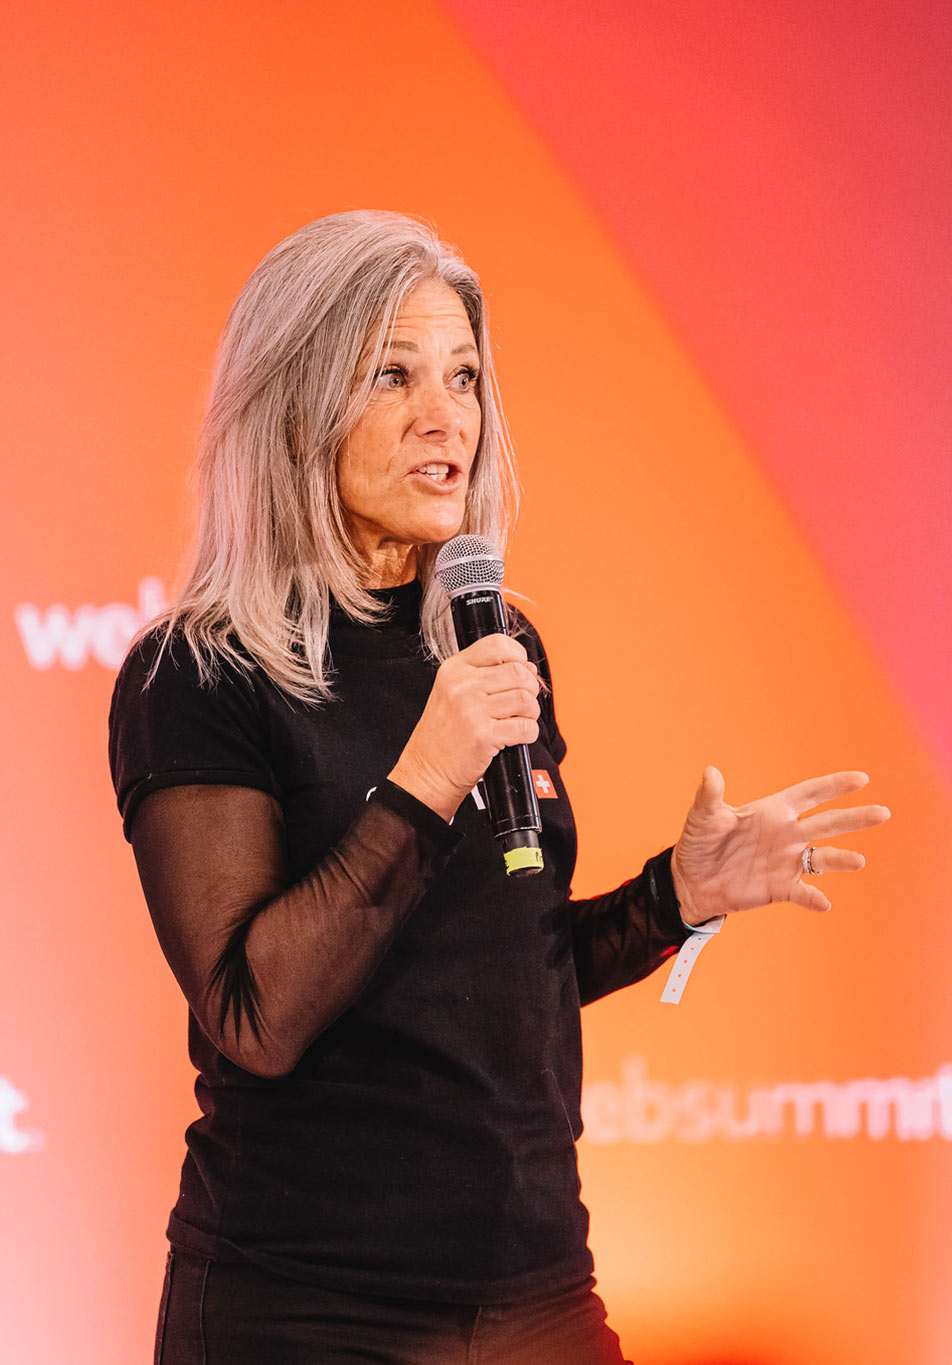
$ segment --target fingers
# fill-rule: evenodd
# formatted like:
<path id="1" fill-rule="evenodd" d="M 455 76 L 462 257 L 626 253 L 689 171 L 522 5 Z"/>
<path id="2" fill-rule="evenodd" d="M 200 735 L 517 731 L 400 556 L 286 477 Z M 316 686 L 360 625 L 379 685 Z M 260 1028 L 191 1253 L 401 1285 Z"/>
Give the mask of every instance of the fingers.
<path id="1" fill-rule="evenodd" d="M 537 666 L 529 660 L 524 646 L 510 637 L 498 634 L 484 637 L 455 656 L 457 667 L 471 667 L 479 670 L 478 683 L 480 690 L 488 696 L 526 690 L 534 696 L 540 691 L 541 685 Z"/>
<path id="2" fill-rule="evenodd" d="M 788 900 L 805 908 L 818 912 L 828 912 L 831 908 L 831 903 L 819 888 L 814 885 L 798 879 L 794 884 L 789 893 Z"/>
<path id="3" fill-rule="evenodd" d="M 777 794 L 782 797 L 799 813 L 807 811 L 816 806 L 860 790 L 868 784 L 869 778 L 866 773 L 859 771 L 843 771 L 808 780 L 794 785 Z"/>
<path id="4" fill-rule="evenodd" d="M 519 661 L 511 661 L 485 667 L 481 671 L 479 680 L 481 689 L 488 695 L 502 694 L 522 690 L 530 692 L 533 697 L 537 695 L 540 689 L 538 675 L 530 670 L 527 664 Z"/>
<path id="5" fill-rule="evenodd" d="M 725 782 L 720 770 L 709 764 L 704 770 L 701 782 L 695 797 L 695 807 L 704 810 L 717 809 L 723 801 L 725 789 Z"/>
<path id="6" fill-rule="evenodd" d="M 445 739 L 461 751 L 467 738 L 481 748 L 480 760 L 484 769 L 489 755 L 511 745 L 535 743 L 539 734 L 538 720 L 541 712 L 538 696 L 541 686 L 538 670 L 528 659 L 525 648 L 516 640 L 504 635 L 485 636 L 440 665 L 431 700 L 434 718 L 440 717 Z"/>
<path id="7" fill-rule="evenodd" d="M 815 847 L 812 852 L 811 861 L 815 874 L 844 871 L 858 871 L 865 867 L 866 861 L 862 854 L 852 850 L 841 849 L 833 847 Z"/>
<path id="8" fill-rule="evenodd" d="M 800 818 L 799 822 L 800 830 L 806 843 L 878 826 L 890 818 L 890 810 L 884 806 L 874 805 L 828 811 Z"/>
<path id="9" fill-rule="evenodd" d="M 493 634 L 480 639 L 460 652 L 458 657 L 475 666 L 487 666 L 508 662 L 528 664 L 528 656 L 525 647 L 517 640 L 510 636 L 501 634 Z"/>
<path id="10" fill-rule="evenodd" d="M 523 717 L 511 717 L 497 722 L 494 728 L 494 739 L 497 746 L 497 751 L 507 747 L 524 744 L 529 745 L 534 744 L 539 736 L 539 726 L 536 720 Z"/>
<path id="11" fill-rule="evenodd" d="M 829 847 L 813 849 L 811 860 L 815 875 L 833 871 L 859 871 L 865 866 L 865 858 L 856 851 Z M 831 901 L 815 884 L 803 881 L 799 876 L 793 884 L 788 898 L 791 902 L 817 912 L 828 912 L 831 908 Z"/>
<path id="12" fill-rule="evenodd" d="M 539 673 L 522 643 L 504 634 L 488 635 L 441 662 L 427 703 L 390 775 L 391 779 L 436 811 L 444 819 L 449 821 L 495 755 L 508 746 L 535 743 L 539 736 Z"/>
<path id="13" fill-rule="evenodd" d="M 509 690 L 490 693 L 489 714 L 493 719 L 523 718 L 538 719 L 540 712 L 540 706 L 535 693 L 525 686 Z"/>

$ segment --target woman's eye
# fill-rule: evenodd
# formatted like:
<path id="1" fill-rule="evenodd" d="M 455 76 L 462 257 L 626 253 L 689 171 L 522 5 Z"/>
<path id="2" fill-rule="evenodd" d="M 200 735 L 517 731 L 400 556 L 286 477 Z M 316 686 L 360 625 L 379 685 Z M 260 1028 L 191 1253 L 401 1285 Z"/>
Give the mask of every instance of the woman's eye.
<path id="1" fill-rule="evenodd" d="M 475 389 L 479 375 L 479 371 L 473 367 L 463 367 L 455 376 L 457 387 L 462 391 L 467 391 Z"/>
<path id="2" fill-rule="evenodd" d="M 407 377 L 401 366 L 387 366 L 375 374 L 375 386 L 384 389 L 396 389 L 402 386 Z"/>

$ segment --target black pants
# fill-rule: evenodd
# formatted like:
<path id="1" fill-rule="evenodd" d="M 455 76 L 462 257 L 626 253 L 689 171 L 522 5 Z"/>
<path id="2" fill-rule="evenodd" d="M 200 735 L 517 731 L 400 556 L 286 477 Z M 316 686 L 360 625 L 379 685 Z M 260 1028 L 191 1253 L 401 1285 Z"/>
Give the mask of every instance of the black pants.
<path id="1" fill-rule="evenodd" d="M 169 1254 L 156 1338 L 155 1365 L 340 1365 L 344 1362 L 372 1362 L 376 1365 L 626 1365 L 615 1333 L 605 1323 L 605 1310 L 590 1279 L 564 1293 L 505 1305 L 465 1306 L 351 1295 L 287 1280 L 253 1266 L 214 1262 L 174 1249 Z"/>

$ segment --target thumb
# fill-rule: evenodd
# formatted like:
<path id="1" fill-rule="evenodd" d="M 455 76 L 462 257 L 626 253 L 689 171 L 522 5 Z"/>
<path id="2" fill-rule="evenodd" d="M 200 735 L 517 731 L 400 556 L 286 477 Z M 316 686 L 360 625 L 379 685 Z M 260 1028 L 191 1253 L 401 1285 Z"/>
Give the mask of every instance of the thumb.
<path id="1" fill-rule="evenodd" d="M 708 765 L 704 770 L 701 783 L 697 791 L 695 799 L 695 806 L 701 810 L 713 810 L 718 808 L 723 801 L 725 789 L 725 780 L 719 769 L 712 765 Z"/>

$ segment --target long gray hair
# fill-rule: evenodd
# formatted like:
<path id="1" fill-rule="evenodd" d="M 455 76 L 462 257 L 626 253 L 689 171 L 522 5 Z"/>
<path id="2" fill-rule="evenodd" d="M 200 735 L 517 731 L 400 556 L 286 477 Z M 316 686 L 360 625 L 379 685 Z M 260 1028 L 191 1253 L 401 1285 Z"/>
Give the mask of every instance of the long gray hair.
<path id="1" fill-rule="evenodd" d="M 209 402 L 199 436 L 196 468 L 198 519 L 191 560 L 183 585 L 164 619 L 167 640 L 174 629 L 184 634 L 205 680 L 215 675 L 223 658 L 245 668 L 251 660 L 287 691 L 306 700 L 326 699 L 331 693 L 328 635 L 331 595 L 349 615 L 369 623 L 380 619 L 382 608 L 361 583 L 363 566 L 347 530 L 337 484 L 337 463 L 343 442 L 370 399 L 373 379 L 395 318 L 407 294 L 424 280 L 442 280 L 458 293 L 469 319 L 479 351 L 482 422 L 461 532 L 482 535 L 505 548 L 518 503 L 515 466 L 493 368 L 485 300 L 476 274 L 426 224 L 391 212 L 359 211 L 336 214 L 310 223 L 279 243 L 259 264 L 240 293 L 222 333 Z M 418 554 L 418 571 L 423 585 L 422 634 L 427 649 L 440 660 L 456 651 L 445 596 L 432 571 L 438 546 L 426 546 Z M 365 350 L 374 352 L 366 378 L 355 384 L 359 360 Z"/>

